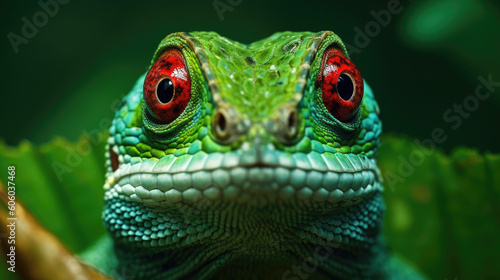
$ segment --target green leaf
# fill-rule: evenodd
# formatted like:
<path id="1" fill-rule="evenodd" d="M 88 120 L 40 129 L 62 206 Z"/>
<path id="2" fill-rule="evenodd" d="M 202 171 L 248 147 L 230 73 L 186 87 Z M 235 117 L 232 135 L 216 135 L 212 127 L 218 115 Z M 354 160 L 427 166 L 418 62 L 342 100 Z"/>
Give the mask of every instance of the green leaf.
<path id="1" fill-rule="evenodd" d="M 104 156 L 104 143 L 93 143 L 87 138 L 83 138 L 76 143 L 70 143 L 60 138 L 56 138 L 49 143 L 37 147 L 27 142 L 23 142 L 16 148 L 7 147 L 0 142 L 0 165 L 5 171 L 5 177 L 0 178 L 5 183 L 7 178 L 7 166 L 12 165 L 16 167 L 16 176 L 14 181 L 16 185 L 16 199 L 26 206 L 37 220 L 53 233 L 72 250 L 76 252 L 81 251 L 105 232 L 100 218 L 103 207 Z"/>
<path id="2" fill-rule="evenodd" d="M 422 148 L 407 137 L 385 136 L 379 155 L 379 165 L 385 181 L 385 199 L 387 207 L 385 226 L 385 237 L 392 250 L 406 258 L 432 279 L 500 279 L 500 271 L 496 262 L 500 259 L 500 181 L 500 156 L 487 153 L 482 155 L 473 149 L 457 148 L 448 156 L 437 150 Z"/>

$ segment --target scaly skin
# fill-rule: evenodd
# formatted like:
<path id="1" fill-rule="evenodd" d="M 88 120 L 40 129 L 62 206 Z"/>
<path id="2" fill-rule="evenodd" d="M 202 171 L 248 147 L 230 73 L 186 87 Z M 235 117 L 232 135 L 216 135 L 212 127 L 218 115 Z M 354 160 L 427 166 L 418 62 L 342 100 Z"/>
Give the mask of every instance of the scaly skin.
<path id="1" fill-rule="evenodd" d="M 399 273 L 387 252 L 380 234 L 384 209 L 376 157 L 381 131 L 378 106 L 368 85 L 364 83 L 364 95 L 358 112 L 349 121 L 339 121 L 328 111 L 323 102 L 321 85 L 318 81 L 325 51 L 333 45 L 347 56 L 346 50 L 338 35 L 328 32 L 283 32 L 249 45 L 240 44 L 210 32 L 173 33 L 162 41 L 152 60 L 151 67 L 169 50 L 178 49 L 184 57 L 191 83 L 191 97 L 184 111 L 170 123 L 164 124 L 155 120 L 143 97 L 144 74 L 121 103 L 110 130 L 105 200 L 104 222 L 112 238 L 117 263 L 115 268 L 104 268 L 109 273 L 124 270 L 137 279 L 194 279 L 246 277 L 277 279 L 358 279 L 397 278 Z"/>

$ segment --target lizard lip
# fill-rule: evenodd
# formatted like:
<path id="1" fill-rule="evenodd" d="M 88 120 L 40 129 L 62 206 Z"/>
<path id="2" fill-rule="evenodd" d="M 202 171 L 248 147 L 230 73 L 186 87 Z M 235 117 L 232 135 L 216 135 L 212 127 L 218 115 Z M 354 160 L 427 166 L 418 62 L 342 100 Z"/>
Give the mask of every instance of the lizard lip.
<path id="1" fill-rule="evenodd" d="M 307 169 L 303 166 L 262 163 L 236 163 L 232 165 L 208 166 L 193 169 L 185 168 L 176 168 L 173 164 L 166 168 L 156 168 L 157 164 L 145 161 L 132 164 L 123 164 L 114 172 L 110 174 L 104 187 L 106 191 L 105 199 L 119 198 L 140 203 L 152 208 L 163 207 L 168 207 L 180 202 L 194 203 L 203 199 L 212 200 L 223 200 L 241 203 L 255 203 L 261 201 L 267 203 L 275 201 L 310 201 L 336 203 L 344 205 L 356 203 L 382 189 L 375 160 L 364 157 L 360 159 L 361 164 L 354 166 L 331 165 L 327 168 L 319 169 L 311 167 Z"/>

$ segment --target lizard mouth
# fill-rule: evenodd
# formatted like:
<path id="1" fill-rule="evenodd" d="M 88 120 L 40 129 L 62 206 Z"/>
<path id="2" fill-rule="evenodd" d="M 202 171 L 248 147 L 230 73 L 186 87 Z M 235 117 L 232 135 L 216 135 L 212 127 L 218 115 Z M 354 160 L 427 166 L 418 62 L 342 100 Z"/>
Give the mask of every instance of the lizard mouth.
<path id="1" fill-rule="evenodd" d="M 264 159 L 256 161 L 247 158 L 236 152 L 196 155 L 186 155 L 181 157 L 167 156 L 159 160 L 145 160 L 135 163 L 121 163 L 116 170 L 109 169 L 105 187 L 105 199 L 118 198 L 143 204 L 151 208 L 168 207 L 180 202 L 195 203 L 201 200 L 219 200 L 241 203 L 268 203 L 276 201 L 327 202 L 344 206 L 357 203 L 377 191 L 381 191 L 380 176 L 375 160 L 365 156 L 349 155 L 338 153 L 326 155 L 307 155 L 306 160 L 296 158 L 293 154 L 276 153 L 273 161 Z"/>

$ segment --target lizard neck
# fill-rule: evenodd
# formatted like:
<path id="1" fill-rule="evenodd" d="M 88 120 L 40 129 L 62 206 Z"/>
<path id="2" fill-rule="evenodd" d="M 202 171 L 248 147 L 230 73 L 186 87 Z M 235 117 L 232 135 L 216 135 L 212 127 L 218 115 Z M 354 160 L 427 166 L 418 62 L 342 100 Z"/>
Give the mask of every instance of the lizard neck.
<path id="1" fill-rule="evenodd" d="M 383 213 L 385 209 L 381 194 L 377 192 L 372 196 L 356 204 L 344 207 L 324 205 L 287 205 L 283 204 L 255 206 L 251 207 L 223 202 L 207 204 L 201 202 L 195 205 L 180 204 L 174 209 L 152 209 L 136 203 L 117 200 L 106 201 L 106 208 L 113 212 L 104 220 L 115 241 L 115 251 L 120 264 L 132 274 L 147 279 L 182 279 L 191 277 L 195 279 L 241 277 L 259 270 L 263 277 L 271 275 L 281 275 L 287 279 L 304 279 L 303 275 L 314 275 L 314 279 L 320 279 L 319 274 L 326 277 L 355 278 L 364 275 L 382 275 L 382 268 L 388 257 L 381 235 Z"/>

